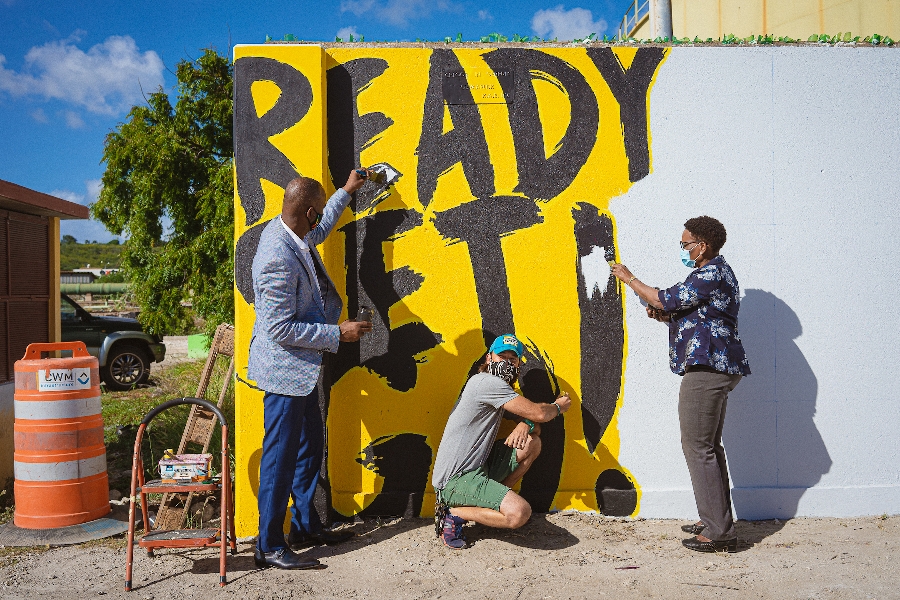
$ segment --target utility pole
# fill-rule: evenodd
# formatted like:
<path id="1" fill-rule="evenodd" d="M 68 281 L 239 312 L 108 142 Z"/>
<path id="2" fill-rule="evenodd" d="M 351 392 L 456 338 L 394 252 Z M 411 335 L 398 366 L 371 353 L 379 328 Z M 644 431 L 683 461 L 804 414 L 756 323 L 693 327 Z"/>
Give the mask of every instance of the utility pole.
<path id="1" fill-rule="evenodd" d="M 670 41 L 673 37 L 672 12 L 672 5 L 671 0 L 650 0 L 649 15 L 650 32 L 652 39 L 661 38 L 668 38 Z"/>

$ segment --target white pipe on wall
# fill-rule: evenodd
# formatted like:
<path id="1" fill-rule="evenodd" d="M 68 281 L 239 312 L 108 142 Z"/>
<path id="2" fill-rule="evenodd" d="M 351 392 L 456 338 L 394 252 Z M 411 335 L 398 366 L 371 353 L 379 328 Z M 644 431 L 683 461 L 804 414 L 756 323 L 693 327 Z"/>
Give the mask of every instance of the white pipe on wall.
<path id="1" fill-rule="evenodd" d="M 672 4 L 671 0 L 650 0 L 650 5 L 649 16 L 651 37 L 654 39 L 661 37 L 671 39 L 673 38 L 672 10 Z"/>

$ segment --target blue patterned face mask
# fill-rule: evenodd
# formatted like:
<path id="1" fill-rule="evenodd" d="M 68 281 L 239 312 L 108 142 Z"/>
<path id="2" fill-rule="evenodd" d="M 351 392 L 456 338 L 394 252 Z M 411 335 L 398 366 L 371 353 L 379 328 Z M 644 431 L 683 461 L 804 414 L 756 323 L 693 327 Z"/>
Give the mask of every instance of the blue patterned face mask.
<path id="1" fill-rule="evenodd" d="M 684 248 L 682 248 L 680 252 L 681 261 L 686 267 L 691 268 L 696 268 L 696 261 L 691 259 L 690 256 L 691 251 Z"/>

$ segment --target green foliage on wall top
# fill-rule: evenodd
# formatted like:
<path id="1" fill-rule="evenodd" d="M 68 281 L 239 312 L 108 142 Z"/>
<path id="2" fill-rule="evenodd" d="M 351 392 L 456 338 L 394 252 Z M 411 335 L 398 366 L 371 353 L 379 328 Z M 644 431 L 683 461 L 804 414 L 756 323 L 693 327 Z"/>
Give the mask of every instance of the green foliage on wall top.
<path id="1" fill-rule="evenodd" d="M 811 35 L 806 41 L 787 36 L 755 35 L 740 37 L 730 34 L 717 38 L 702 39 L 696 36 L 692 39 L 688 37 L 678 38 L 658 37 L 654 39 L 642 39 L 632 38 L 622 39 L 605 35 L 601 37 L 594 33 L 579 39 L 574 39 L 569 42 L 561 42 L 556 38 L 541 38 L 537 36 L 525 36 L 518 34 L 507 36 L 500 33 L 491 33 L 474 40 L 462 40 L 462 33 L 457 33 L 456 37 L 447 36 L 440 40 L 415 39 L 415 43 L 476 44 L 505 43 L 555 43 L 588 44 L 598 43 L 618 45 L 651 44 L 682 45 L 752 45 L 806 45 L 810 43 L 834 45 L 853 45 L 892 46 L 897 43 L 891 37 L 874 34 L 866 36 L 854 36 L 849 32 L 840 32 L 834 35 L 820 34 Z M 291 42 L 301 42 L 292 34 L 285 34 L 280 41 L 266 35 L 265 43 Z M 336 36 L 334 43 L 365 43 L 364 36 L 355 37 L 351 34 L 347 40 Z M 368 43 L 399 43 L 401 42 L 380 40 Z M 315 43 L 312 39 L 305 42 Z"/>

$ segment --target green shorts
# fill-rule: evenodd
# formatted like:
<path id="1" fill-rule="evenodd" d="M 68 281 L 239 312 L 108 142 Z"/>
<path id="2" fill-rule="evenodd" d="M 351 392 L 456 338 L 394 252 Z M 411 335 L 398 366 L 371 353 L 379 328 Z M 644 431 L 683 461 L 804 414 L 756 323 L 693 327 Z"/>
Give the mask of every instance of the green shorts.
<path id="1" fill-rule="evenodd" d="M 499 510 L 500 504 L 510 488 L 500 482 L 510 475 L 518 466 L 515 449 L 505 445 L 501 439 L 494 443 L 485 465 L 479 468 L 462 473 L 451 478 L 440 492 L 440 498 L 448 507 L 473 506 Z"/>

